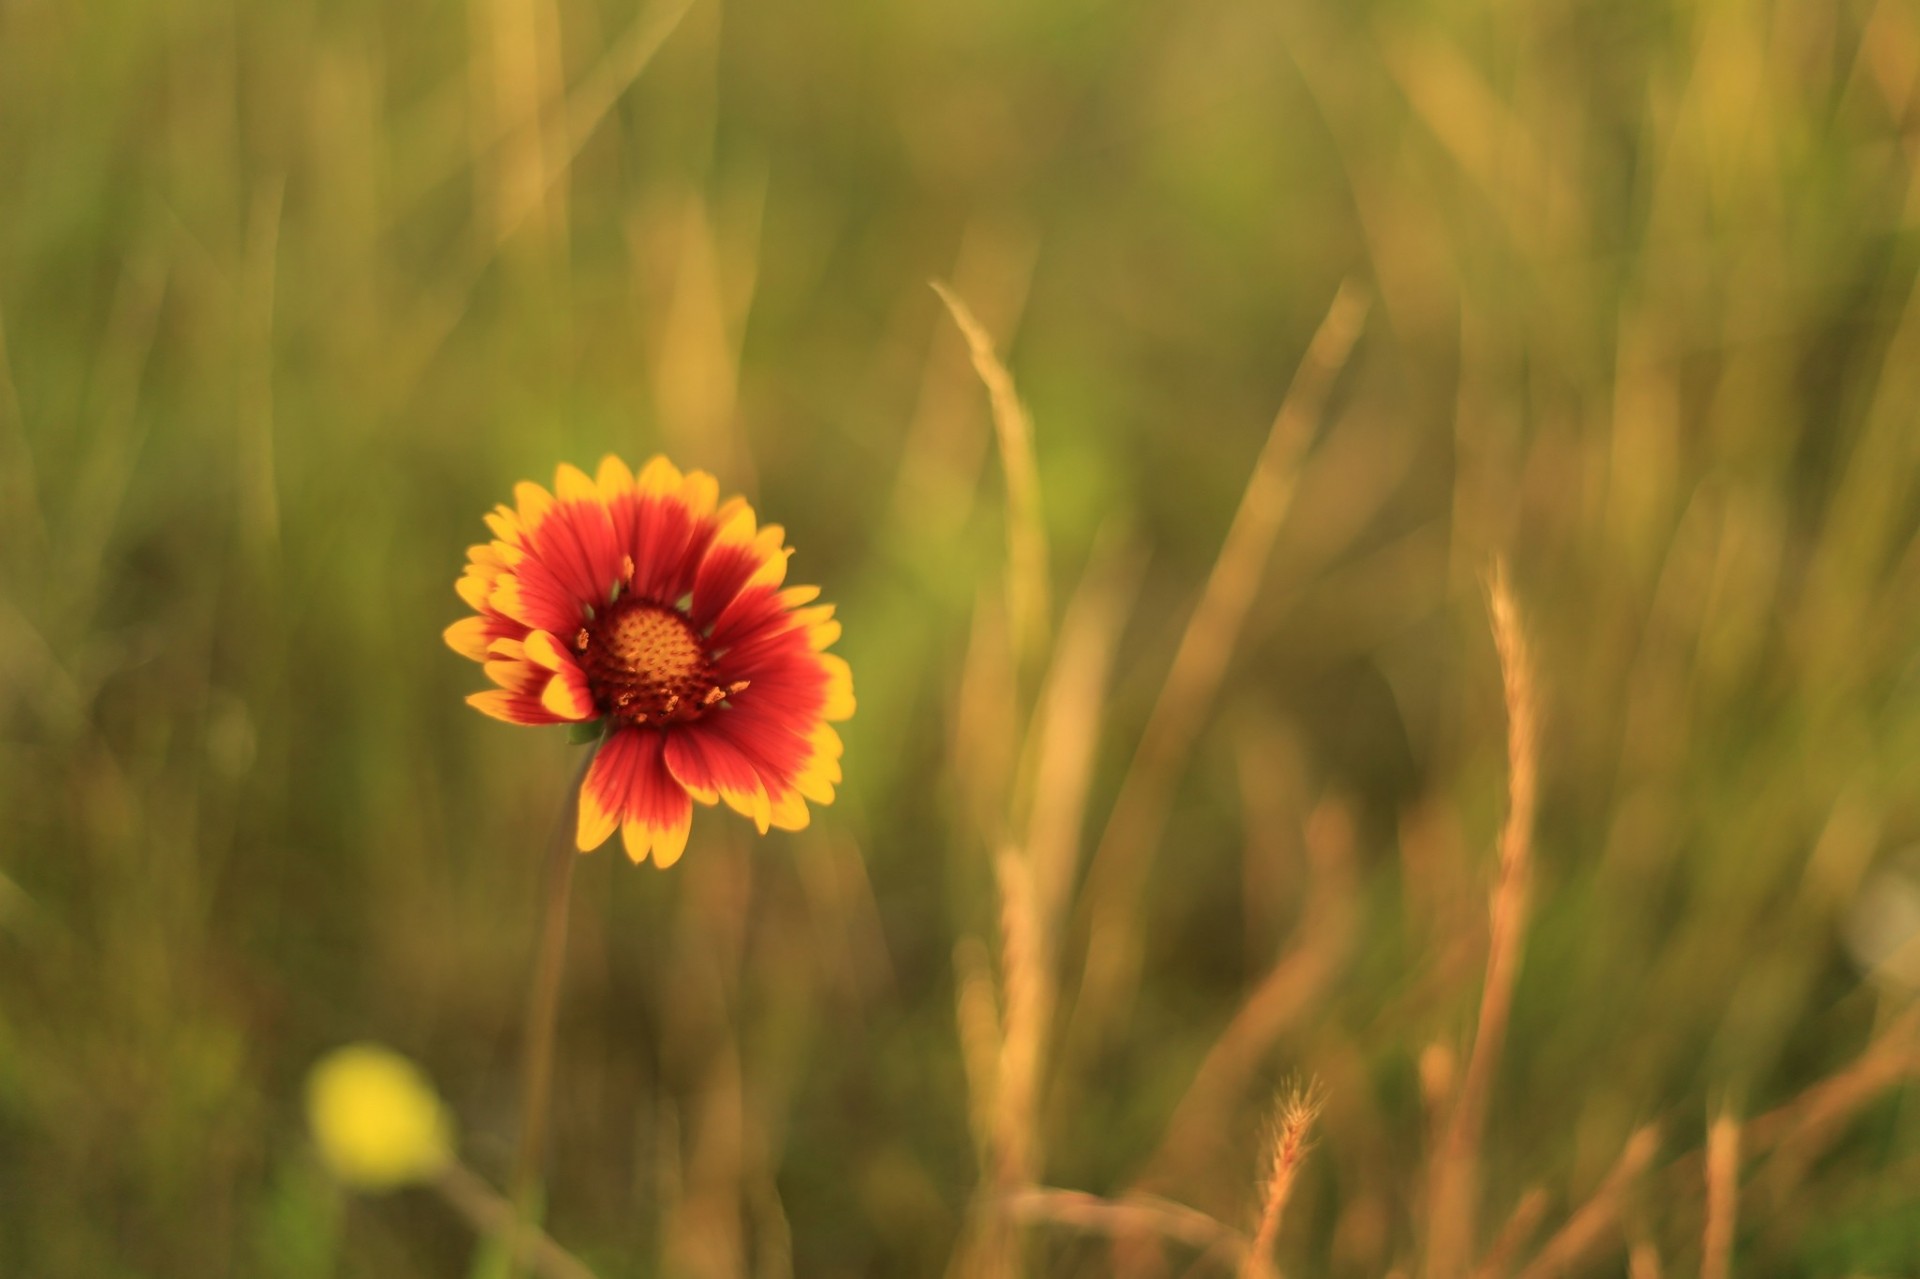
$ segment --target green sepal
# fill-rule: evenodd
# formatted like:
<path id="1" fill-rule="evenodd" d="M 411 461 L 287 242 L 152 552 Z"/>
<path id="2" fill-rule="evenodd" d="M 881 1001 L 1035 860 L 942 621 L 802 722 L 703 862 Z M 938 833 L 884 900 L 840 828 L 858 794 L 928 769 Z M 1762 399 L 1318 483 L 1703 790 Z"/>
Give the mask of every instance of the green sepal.
<path id="1" fill-rule="evenodd" d="M 578 745 L 587 744 L 597 741 L 603 734 L 605 727 L 604 718 L 570 724 L 568 730 L 568 740 L 570 744 Z"/>

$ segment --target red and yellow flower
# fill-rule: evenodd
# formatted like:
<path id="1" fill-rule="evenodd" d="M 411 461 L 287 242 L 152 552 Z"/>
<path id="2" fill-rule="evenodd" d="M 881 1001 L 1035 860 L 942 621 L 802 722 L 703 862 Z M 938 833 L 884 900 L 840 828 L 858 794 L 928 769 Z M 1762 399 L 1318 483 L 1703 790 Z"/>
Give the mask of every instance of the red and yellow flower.
<path id="1" fill-rule="evenodd" d="M 457 592 L 476 611 L 445 630 L 448 645 L 482 665 L 496 688 L 469 696 L 469 703 L 497 719 L 519 724 L 602 723 L 604 733 L 579 795 L 577 845 L 590 852 L 619 830 L 629 858 L 669 867 L 686 848 L 693 800 L 709 805 L 722 801 L 759 827 L 798 830 L 809 822 L 808 802 L 831 804 L 840 775 L 841 742 L 831 723 L 849 718 L 855 707 L 849 666 L 827 649 L 841 634 L 831 606 L 815 604 L 818 587 L 783 586 L 789 554 L 781 525 L 761 525 L 740 497 L 719 503 L 716 480 L 704 472 L 681 473 L 665 457 L 655 457 L 636 475 L 611 455 L 592 478 L 571 465 L 560 465 L 552 492 L 531 481 L 515 486 L 515 506 L 500 505 L 486 519 L 495 539 L 473 547 Z"/>

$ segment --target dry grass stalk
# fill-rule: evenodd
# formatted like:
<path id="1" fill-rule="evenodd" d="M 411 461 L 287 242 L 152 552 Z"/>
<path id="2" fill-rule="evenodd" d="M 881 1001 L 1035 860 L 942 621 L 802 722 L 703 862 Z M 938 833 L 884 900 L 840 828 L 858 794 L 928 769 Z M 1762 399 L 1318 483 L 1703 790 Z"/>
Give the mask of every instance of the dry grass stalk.
<path id="1" fill-rule="evenodd" d="M 1096 544 L 1091 564 L 1065 612 L 1036 715 L 1033 762 L 1024 848 L 1033 865 L 1039 935 L 1049 976 L 1056 977 L 1058 935 L 1079 868 L 1086 800 L 1105 711 L 1105 699 L 1116 643 L 1139 578 L 1139 558 L 1116 549 L 1115 540 L 1104 533 Z"/>
<path id="2" fill-rule="evenodd" d="M 1749 1163 L 1771 1158 L 1763 1172 L 1750 1185 L 1747 1198 L 1759 1204 L 1758 1219 L 1777 1220 L 1820 1155 L 1837 1139 L 1850 1121 L 1888 1089 L 1920 1075 L 1920 1005 L 1911 1006 L 1881 1029 L 1853 1062 L 1784 1103 L 1744 1124 L 1739 1138 L 1740 1152 Z M 1710 1148 L 1677 1160 L 1669 1170 L 1679 1184 L 1704 1178 Z"/>
<path id="3" fill-rule="evenodd" d="M 539 74 L 526 60 L 533 56 L 526 48 L 511 56 L 506 52 L 523 43 L 512 29 L 495 32 L 502 61 L 495 77 L 497 107 L 492 131 L 481 134 L 500 154 L 493 158 L 499 173 L 493 195 L 495 250 L 541 212 L 569 171 L 574 159 L 684 18 L 694 0 L 662 0 L 640 15 L 619 37 L 573 91 L 560 99 L 557 52 L 550 57 L 549 85 L 538 86 Z M 498 2 L 492 5 L 495 23 L 528 24 L 528 18 L 511 11 L 529 6 Z M 558 42 L 557 19 L 551 40 Z"/>
<path id="4" fill-rule="evenodd" d="M 1765 1171 L 1758 1201 L 1768 1219 L 1788 1207 L 1820 1156 L 1838 1139 L 1847 1123 L 1889 1088 L 1920 1075 L 1920 1051 L 1903 1055 L 1863 1058 L 1856 1067 L 1830 1082 L 1833 1086 L 1821 1086 L 1804 1119 L 1781 1139 Z"/>
<path id="5" fill-rule="evenodd" d="M 472 67 L 477 116 L 489 123 L 475 133 L 475 171 L 484 175 L 483 201 L 490 213 L 495 246 L 504 244 L 522 224 L 563 237 L 564 217 L 548 204 L 550 168 L 546 152 L 549 131 L 543 126 L 561 93 L 558 42 L 558 16 L 550 0 L 474 0 L 473 22 L 486 55 Z M 484 138 L 498 138 L 496 146 L 482 144 Z"/>
<path id="6" fill-rule="evenodd" d="M 1707 1146 L 1706 1169 L 1707 1203 L 1700 1279 L 1727 1279 L 1735 1228 L 1741 1133 L 1739 1121 L 1724 1113 L 1711 1124 Z"/>
<path id="7" fill-rule="evenodd" d="M 247 336 L 240 375 L 239 434 L 237 441 L 240 491 L 238 495 L 245 541 L 269 563 L 277 561 L 282 540 L 274 440 L 273 342 L 278 253 L 284 202 L 284 180 L 271 180 L 257 185 L 250 207 L 239 311 L 244 317 Z M 0 368 L 0 386 L 4 386 L 4 370 Z"/>
<path id="8" fill-rule="evenodd" d="M 1520 1279 L 1549 1279 L 1569 1272 L 1595 1249 L 1618 1218 L 1624 1194 L 1657 1154 L 1661 1139 L 1656 1125 L 1648 1125 L 1636 1131 L 1593 1196 L 1550 1238 L 1530 1264 L 1520 1272 Z"/>
<path id="9" fill-rule="evenodd" d="M 1324 1094 L 1316 1082 L 1291 1091 L 1280 1104 L 1275 1122 L 1261 1218 L 1251 1247 L 1241 1266 L 1241 1279 L 1268 1279 L 1276 1273 L 1271 1258 L 1285 1209 L 1300 1167 L 1310 1148 L 1312 1127 L 1324 1104 Z"/>
<path id="10" fill-rule="evenodd" d="M 1508 1274 L 1521 1251 L 1531 1240 L 1543 1220 L 1550 1199 L 1544 1188 L 1536 1186 L 1526 1191 L 1493 1241 L 1475 1272 L 1476 1279 L 1497 1279 Z"/>
<path id="11" fill-rule="evenodd" d="M 651 367 L 650 390 L 662 439 L 671 452 L 707 457 L 715 467 L 744 480 L 754 473 L 749 450 L 739 432 L 737 414 L 741 345 L 758 271 L 759 228 L 765 194 L 764 185 L 747 189 L 724 215 L 699 191 L 686 192 L 676 211 L 631 216 L 628 224 L 638 305 L 661 316 L 647 343 Z"/>
<path id="12" fill-rule="evenodd" d="M 967 937 L 957 943 L 953 954 L 956 977 L 956 1017 L 976 1145 L 983 1159 L 989 1156 L 992 1142 L 998 1073 L 1003 1041 L 1000 1019 L 986 948 L 977 938 Z"/>
<path id="13" fill-rule="evenodd" d="M 970 820 L 986 845 L 993 848 L 1006 838 L 1010 780 L 1014 772 L 1019 720 L 1017 678 L 1007 640 L 1007 621 L 1002 601 L 992 591 L 978 591 L 953 712 L 952 767 Z"/>
<path id="14" fill-rule="evenodd" d="M 394 354 L 382 394 L 400 398 L 411 392 L 455 330 L 492 262 L 536 214 L 554 225 L 555 236 L 565 229 L 565 217 L 547 217 L 550 205 L 562 205 L 553 191 L 570 174 L 572 161 L 678 25 L 694 0 L 663 0 L 659 6 L 638 17 L 564 103 L 552 104 L 543 112 L 529 111 L 523 90 L 515 88 L 510 95 L 521 104 L 510 112 L 481 109 L 468 158 L 479 181 L 494 177 L 480 192 L 484 214 L 469 236 L 462 263 L 445 285 L 426 294 L 396 331 L 412 335 L 403 348 Z M 426 197 L 446 174 L 430 164 L 417 173 L 404 175 L 407 186 L 394 203 L 394 217 Z M 491 0 L 473 0 L 477 27 L 491 23 L 480 11 Z M 471 91 L 478 100 L 489 86 L 477 76 Z M 535 132 L 539 113 L 553 121 L 543 132 Z M 505 83 L 492 84 L 498 97 Z M 557 28 L 551 37 L 557 50 Z"/>
<path id="15" fill-rule="evenodd" d="M 1046 633 L 1050 611 L 1049 567 L 1031 420 L 1020 401 L 1012 379 L 995 352 L 991 338 L 964 302 L 943 283 L 932 284 L 967 341 L 974 366 L 988 392 L 1007 489 L 1007 529 L 1009 568 L 1009 609 L 1017 653 L 1024 657 L 1038 652 Z"/>
<path id="16" fill-rule="evenodd" d="M 1507 818 L 1500 834 L 1498 875 L 1491 902 L 1487 970 L 1475 1038 L 1443 1140 L 1435 1153 L 1429 1189 L 1427 1273 L 1437 1279 L 1447 1279 L 1464 1272 L 1473 1244 L 1477 1206 L 1480 1143 L 1493 1080 L 1503 1048 L 1527 917 L 1532 831 L 1537 782 L 1537 705 L 1530 651 L 1502 561 L 1496 560 L 1488 581 L 1490 621 L 1501 667 L 1508 724 L 1509 800 Z"/>
<path id="17" fill-rule="evenodd" d="M 1633 1246 L 1629 1254 L 1628 1279 L 1662 1279 L 1663 1269 L 1658 1252 L 1651 1243 L 1643 1241 Z"/>
<path id="18" fill-rule="evenodd" d="M 1756 1157 L 1765 1152 L 1803 1145 L 1822 1134 L 1830 1134 L 1884 1089 L 1920 1069 L 1920 1004 L 1913 1005 L 1885 1026 L 1854 1062 L 1746 1125 L 1743 1141 Z"/>
<path id="19" fill-rule="evenodd" d="M 931 335 L 916 404 L 905 430 L 888 519 L 897 536 L 929 545 L 944 545 L 960 534 L 974 506 L 980 472 L 991 439 L 977 419 L 978 379 L 964 353 L 965 339 L 942 326 Z M 1010 343 L 1022 320 L 1040 243 L 1034 226 L 1022 219 L 981 215 L 967 225 L 949 279 L 952 291 L 970 302 L 984 328 Z"/>
<path id="20" fill-rule="evenodd" d="M 1787 1102 L 1746 1124 L 1742 1139 L 1752 1158 L 1771 1154 L 1765 1170 L 1754 1182 L 1750 1196 L 1759 1204 L 1759 1216 L 1772 1220 L 1791 1204 L 1795 1192 L 1815 1162 L 1841 1134 L 1850 1121 L 1888 1089 L 1920 1074 L 1920 1005 L 1914 1005 L 1884 1026 L 1855 1061 Z"/>
<path id="21" fill-rule="evenodd" d="M 1031 864 L 1013 848 L 1002 849 L 996 865 L 1001 906 L 1003 1006 L 1004 1033 L 999 1054 L 994 1105 L 994 1152 L 997 1179 L 1003 1188 L 1027 1184 L 1035 1178 L 1039 1166 L 1037 1087 L 1045 1034 L 1052 1017 L 1051 985 L 1043 971 Z"/>
<path id="22" fill-rule="evenodd" d="M 1356 914 L 1355 836 L 1351 816 L 1338 801 L 1326 801 L 1308 818 L 1304 842 L 1312 872 L 1299 936 L 1261 982 L 1208 1051 L 1168 1125 L 1166 1136 L 1151 1163 L 1159 1185 L 1181 1185 L 1189 1179 L 1276 1039 L 1300 1017 L 1339 972 L 1350 945 Z M 1251 770 L 1243 770 L 1243 790 L 1255 832 L 1276 830 L 1279 817 L 1254 810 L 1268 792 L 1260 791 Z"/>
<path id="23" fill-rule="evenodd" d="M 40 500 L 41 482 L 27 430 L 14 374 L 4 310 L 0 310 L 0 568 L 12 582 L 11 597 L 16 600 L 32 599 L 31 590 L 39 585 L 44 568 L 50 561 L 48 523 Z M 13 676 L 17 688 L 28 686 L 16 667 Z M 11 628 L 0 619 L 0 634 Z M 0 609 L 11 602 L 0 597 Z"/>
<path id="24" fill-rule="evenodd" d="M 1010 1216 L 1023 1222 L 1049 1222 L 1089 1232 L 1118 1237 L 1148 1234 L 1207 1251 L 1221 1251 L 1238 1259 L 1245 1255 L 1250 1245 L 1245 1235 L 1196 1209 L 1155 1196 L 1134 1193 L 1115 1201 L 1078 1191 L 1036 1186 L 1010 1192 L 1001 1201 Z"/>
<path id="25" fill-rule="evenodd" d="M 165 259 L 130 261 L 118 277 L 90 386 L 89 397 L 97 395 L 99 405 L 89 423 L 88 446 L 67 505 L 72 517 L 56 525 L 53 538 L 54 557 L 47 579 L 66 601 L 97 601 L 111 541 L 138 475 L 140 454 L 150 429 L 145 400 L 149 365 L 172 275 L 172 263 Z"/>
<path id="26" fill-rule="evenodd" d="M 553 178 L 562 175 L 608 115 L 637 80 L 691 8 L 695 0 L 661 0 L 642 13 L 628 26 L 566 99 L 557 124 L 546 145 L 555 167 Z"/>
<path id="27" fill-rule="evenodd" d="M 1417 1061 L 1417 1072 L 1429 1139 L 1437 1149 L 1442 1140 L 1458 1082 L 1458 1056 L 1450 1045 L 1436 1041 L 1423 1048 Z"/>
<path id="28" fill-rule="evenodd" d="M 1201 597 L 1185 629 L 1096 850 L 1089 882 L 1090 940 L 1086 971 L 1075 1009 L 1076 1039 L 1096 1037 L 1114 1008 L 1132 988 L 1138 961 L 1135 915 L 1150 852 L 1159 842 L 1177 769 L 1187 757 L 1218 692 L 1249 607 L 1258 590 L 1277 533 L 1291 505 L 1302 458 L 1316 431 L 1329 393 L 1359 337 L 1369 304 L 1362 286 L 1344 282 L 1307 349 L 1253 469 Z"/>

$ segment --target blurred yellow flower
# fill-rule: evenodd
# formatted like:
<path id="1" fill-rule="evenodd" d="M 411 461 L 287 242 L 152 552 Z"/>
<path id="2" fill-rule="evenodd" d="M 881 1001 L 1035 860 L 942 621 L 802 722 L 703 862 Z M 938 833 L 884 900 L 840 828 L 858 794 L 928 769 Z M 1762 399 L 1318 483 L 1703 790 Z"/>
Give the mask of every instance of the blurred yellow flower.
<path id="1" fill-rule="evenodd" d="M 443 1104 L 421 1071 L 407 1059 L 377 1044 L 353 1044 L 334 1050 L 314 1065 L 307 1082 L 307 1110 L 310 1130 L 326 1165 L 337 1179 L 356 1190 L 379 1191 L 434 1178 L 453 1160 L 451 1121 Z"/>

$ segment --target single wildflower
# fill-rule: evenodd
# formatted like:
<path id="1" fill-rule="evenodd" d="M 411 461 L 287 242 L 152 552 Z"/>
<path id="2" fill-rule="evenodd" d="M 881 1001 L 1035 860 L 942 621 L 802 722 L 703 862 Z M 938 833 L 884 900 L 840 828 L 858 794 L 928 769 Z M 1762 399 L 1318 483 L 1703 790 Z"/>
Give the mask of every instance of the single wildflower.
<path id="1" fill-rule="evenodd" d="M 449 646 L 481 664 L 497 687 L 467 699 L 493 717 L 519 724 L 569 723 L 601 742 L 580 790 L 576 843 L 589 852 L 619 830 L 629 858 L 668 867 L 682 855 L 690 829 L 692 801 L 725 803 L 765 831 L 805 827 L 809 803 L 831 804 L 840 773 L 841 741 L 830 723 L 848 718 L 855 708 L 850 668 L 828 649 L 842 629 L 814 586 L 783 586 L 789 554 L 780 525 L 757 525 L 753 509 L 739 497 L 719 503 L 715 479 L 702 471 L 683 473 L 657 456 L 636 475 L 618 457 L 608 456 L 593 477 L 570 465 L 559 466 L 553 492 L 529 481 L 515 486 L 515 506 L 498 505 L 486 518 L 495 539 L 469 549 L 469 565 L 456 590 L 476 612 L 446 629 Z"/>
<path id="2" fill-rule="evenodd" d="M 453 1163 L 452 1125 L 445 1107 L 423 1074 L 410 1060 L 376 1044 L 353 1044 L 335 1050 L 315 1064 L 308 1077 L 306 1094 L 309 1128 L 325 1165 L 340 1182 L 356 1190 L 380 1191 L 434 1179 Z"/>

